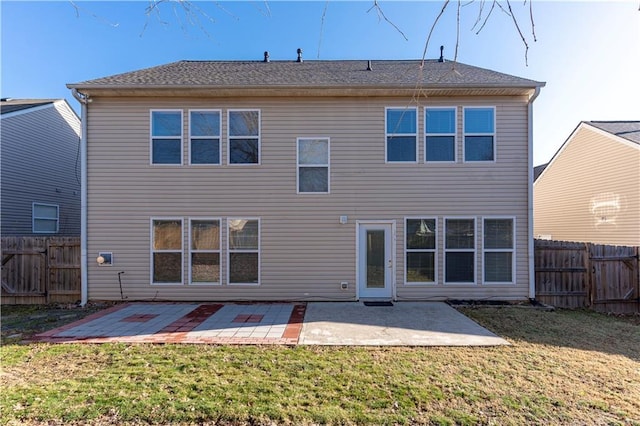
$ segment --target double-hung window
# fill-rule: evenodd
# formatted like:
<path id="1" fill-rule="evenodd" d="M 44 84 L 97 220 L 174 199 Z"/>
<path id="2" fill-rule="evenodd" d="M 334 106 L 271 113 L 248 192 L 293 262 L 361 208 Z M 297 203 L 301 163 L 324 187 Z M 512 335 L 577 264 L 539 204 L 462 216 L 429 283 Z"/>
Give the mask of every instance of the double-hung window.
<path id="1" fill-rule="evenodd" d="M 228 164 L 260 164 L 260 110 L 228 110 Z"/>
<path id="2" fill-rule="evenodd" d="M 194 165 L 211 164 L 215 165 L 220 164 L 220 130 L 221 112 L 218 110 L 191 110 L 189 115 L 190 117 L 189 125 L 190 141 L 190 164 Z"/>
<path id="3" fill-rule="evenodd" d="M 182 165 L 182 131 L 183 127 L 181 110 L 151 110 L 151 164 L 158 165 Z"/>
<path id="4" fill-rule="evenodd" d="M 57 233 L 59 229 L 59 206 L 51 204 L 35 203 L 32 203 L 32 229 L 33 233 Z"/>
<path id="5" fill-rule="evenodd" d="M 228 284 L 260 284 L 260 224 L 258 219 L 241 218 L 227 219 L 228 229 Z"/>
<path id="6" fill-rule="evenodd" d="M 445 283 L 475 283 L 475 219 L 469 218 L 447 218 L 445 221 Z"/>
<path id="7" fill-rule="evenodd" d="M 172 218 L 160 219 L 151 219 L 151 234 L 152 243 L 151 264 L 152 283 L 157 284 L 182 284 L 183 264 L 183 222 L 182 218 Z"/>
<path id="8" fill-rule="evenodd" d="M 489 283 L 513 283 L 514 255 L 515 250 L 514 247 L 514 219 L 510 218 L 485 218 L 483 231 L 484 241 L 483 247 L 484 251 L 484 282 Z"/>
<path id="9" fill-rule="evenodd" d="M 406 272 L 406 278 L 405 282 L 409 284 L 435 283 L 437 281 L 436 270 L 436 253 L 437 231 L 437 222 L 435 218 L 407 218 L 405 230 Z"/>
<path id="10" fill-rule="evenodd" d="M 298 193 L 329 193 L 329 160 L 330 156 L 329 149 L 329 138 L 298 138 L 297 143 L 297 166 L 298 170 L 297 177 Z"/>
<path id="11" fill-rule="evenodd" d="M 192 284 L 220 284 L 220 248 L 221 234 L 220 219 L 190 219 L 189 223 L 190 227 L 189 242 L 190 246 L 189 269 L 189 282 Z"/>
<path id="12" fill-rule="evenodd" d="M 464 158 L 466 162 L 485 161 L 495 161 L 495 107 L 464 107 Z"/>
<path id="13" fill-rule="evenodd" d="M 456 147 L 456 108 L 425 108 L 425 162 L 455 162 Z"/>
<path id="14" fill-rule="evenodd" d="M 386 108 L 386 162 L 417 162 L 417 108 Z"/>

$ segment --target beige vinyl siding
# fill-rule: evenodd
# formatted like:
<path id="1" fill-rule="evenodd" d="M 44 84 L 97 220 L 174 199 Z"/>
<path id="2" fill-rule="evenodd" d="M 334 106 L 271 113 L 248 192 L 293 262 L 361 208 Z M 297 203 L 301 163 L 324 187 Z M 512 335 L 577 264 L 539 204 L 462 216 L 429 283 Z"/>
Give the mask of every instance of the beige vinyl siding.
<path id="1" fill-rule="evenodd" d="M 79 150 L 80 121 L 64 101 L 59 101 L 46 107 L 9 114 L 1 119 L 2 137 L 1 167 L 2 235 L 32 235 L 32 202 L 59 205 L 59 231 L 55 235 L 80 235 L 80 173 Z"/>
<path id="2" fill-rule="evenodd" d="M 479 298 L 522 299 L 528 296 L 527 209 L 527 103 L 525 98 L 429 98 L 419 107 L 418 163 L 385 164 L 385 107 L 411 104 L 406 98 L 293 98 L 218 99 L 96 98 L 88 107 L 88 253 L 91 260 L 101 251 L 113 251 L 115 262 L 113 268 L 98 268 L 95 261 L 89 261 L 89 299 L 120 299 L 117 272 L 123 271 L 123 292 L 131 299 L 178 300 L 354 300 L 356 292 L 356 220 L 396 220 L 397 298 Z M 222 217 L 222 247 L 226 247 L 226 218 L 261 218 L 261 286 L 229 286 L 227 282 L 227 252 L 222 250 L 222 286 L 150 286 L 150 241 L 149 217 L 177 217 L 185 218 Z M 515 285 L 483 285 L 481 281 L 482 264 L 477 261 L 477 286 L 443 286 L 442 251 L 438 252 L 439 284 L 428 286 L 404 286 L 404 217 L 409 216 L 437 217 L 440 228 L 446 216 L 474 216 L 477 221 L 477 260 L 481 260 L 481 216 L 515 216 L 517 228 Z M 228 140 L 223 136 L 221 143 L 221 166 L 160 167 L 149 165 L 149 109 L 182 109 L 187 114 L 189 109 L 222 109 L 222 135 L 227 135 L 227 109 L 261 109 L 261 165 L 227 166 Z M 461 136 L 458 140 L 458 164 L 424 164 L 424 106 L 459 106 L 458 133 L 462 135 L 462 105 L 496 105 L 497 122 L 496 163 L 462 164 Z M 296 141 L 298 137 L 328 137 L 331 141 L 331 194 L 296 194 Z M 188 158 L 188 140 L 183 140 L 184 158 Z M 348 216 L 348 224 L 339 225 L 339 216 Z M 185 260 L 183 277 L 186 284 L 188 264 Z M 348 290 L 340 290 L 342 280 L 349 283 Z M 189 123 L 184 119 L 185 135 Z"/>
<path id="3" fill-rule="evenodd" d="M 640 146 L 629 141 L 623 142 L 616 137 L 583 124 L 561 150 L 534 185 L 534 236 L 550 236 L 555 240 L 559 240 L 635 246 L 640 244 Z"/>

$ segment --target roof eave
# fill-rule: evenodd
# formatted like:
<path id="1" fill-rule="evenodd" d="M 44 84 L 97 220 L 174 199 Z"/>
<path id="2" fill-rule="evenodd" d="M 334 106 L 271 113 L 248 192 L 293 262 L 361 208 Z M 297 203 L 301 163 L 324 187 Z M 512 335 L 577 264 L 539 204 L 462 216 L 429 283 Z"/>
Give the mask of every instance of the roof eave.
<path id="1" fill-rule="evenodd" d="M 509 96 L 528 95 L 546 84 L 536 82 L 530 83 L 519 85 L 494 85 L 488 84 L 466 85 L 430 85 L 418 87 L 414 85 L 374 86 L 355 85 L 335 86 L 306 86 L 292 85 L 245 86 L 195 85 L 117 85 L 67 84 L 68 89 L 74 89 L 93 96 L 211 96 L 214 92 L 216 96 L 394 96 L 415 95 L 416 91 L 422 95 L 443 96 L 484 95 L 491 96 Z"/>

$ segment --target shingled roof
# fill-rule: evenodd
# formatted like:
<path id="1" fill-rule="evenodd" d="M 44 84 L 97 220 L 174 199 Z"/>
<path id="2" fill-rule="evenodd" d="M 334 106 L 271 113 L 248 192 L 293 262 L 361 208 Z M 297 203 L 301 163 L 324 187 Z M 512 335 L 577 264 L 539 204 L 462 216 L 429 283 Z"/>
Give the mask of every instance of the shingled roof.
<path id="1" fill-rule="evenodd" d="M 53 99 L 8 99 L 4 98 L 0 100 L 0 114 L 5 114 L 13 112 L 20 111 L 36 107 L 54 103 L 57 100 Z"/>
<path id="2" fill-rule="evenodd" d="M 635 143 L 640 144 L 640 121 L 587 121 L 586 123 L 592 126 Z"/>
<path id="3" fill-rule="evenodd" d="M 545 86 L 543 83 L 460 63 L 447 62 L 411 60 L 314 60 L 305 62 L 285 61 L 181 61 L 135 71 L 67 85 L 71 89 L 153 89 L 202 88 L 295 88 L 364 88 L 368 87 L 413 89 L 420 88 L 512 88 L 529 89 Z"/>

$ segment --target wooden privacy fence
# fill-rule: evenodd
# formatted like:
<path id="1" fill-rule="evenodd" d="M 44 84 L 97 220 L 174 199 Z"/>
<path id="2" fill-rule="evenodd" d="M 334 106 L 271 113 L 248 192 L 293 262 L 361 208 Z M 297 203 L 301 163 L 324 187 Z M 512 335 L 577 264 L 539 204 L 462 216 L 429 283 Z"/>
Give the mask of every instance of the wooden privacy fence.
<path id="1" fill-rule="evenodd" d="M 80 300 L 80 237 L 32 237 L 1 237 L 2 265 L 1 283 L 2 287 L 2 304 L 10 304 L 45 303 L 60 302 L 75 302 Z"/>
<path id="2" fill-rule="evenodd" d="M 571 242 L 535 240 L 535 276 L 536 298 L 540 301 L 557 307 L 572 308 L 590 308 L 600 312 L 623 313 L 640 313 L 640 286 L 639 247 L 613 246 Z"/>

